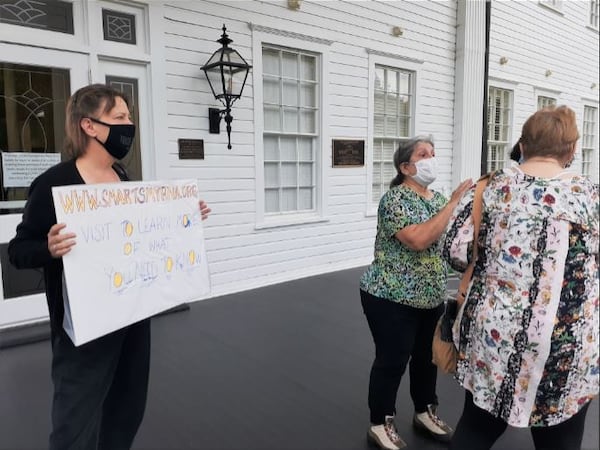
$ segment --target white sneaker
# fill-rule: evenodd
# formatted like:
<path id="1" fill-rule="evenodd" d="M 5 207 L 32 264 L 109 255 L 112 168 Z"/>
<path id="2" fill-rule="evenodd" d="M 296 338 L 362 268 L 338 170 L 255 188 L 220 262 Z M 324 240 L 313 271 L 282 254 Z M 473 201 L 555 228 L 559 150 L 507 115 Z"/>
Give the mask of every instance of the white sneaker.
<path id="1" fill-rule="evenodd" d="M 427 405 L 427 411 L 423 413 L 415 414 L 413 418 L 413 425 L 416 429 L 424 432 L 430 437 L 436 440 L 444 442 L 449 442 L 452 436 L 452 428 L 450 427 L 442 420 L 437 415 L 435 405 Z"/>
<path id="2" fill-rule="evenodd" d="M 367 439 L 369 443 L 377 446 L 378 448 L 388 450 L 398 450 L 407 446 L 407 445 L 398 434 L 394 422 L 394 416 L 385 416 L 385 423 L 380 425 L 371 425 L 367 434 Z"/>

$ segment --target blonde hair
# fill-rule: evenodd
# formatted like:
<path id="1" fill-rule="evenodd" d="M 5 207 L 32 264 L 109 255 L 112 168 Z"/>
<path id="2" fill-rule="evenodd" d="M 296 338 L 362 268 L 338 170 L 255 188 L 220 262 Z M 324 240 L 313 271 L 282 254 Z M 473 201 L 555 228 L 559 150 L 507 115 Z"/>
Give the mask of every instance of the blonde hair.
<path id="1" fill-rule="evenodd" d="M 551 106 L 538 111 L 528 118 L 523 127 L 520 141 L 523 147 L 523 156 L 526 158 L 537 156 L 550 157 L 565 162 L 572 157 L 572 148 L 579 138 L 579 133 L 577 129 L 576 118 L 575 112 L 566 106 L 555 107 Z"/>
<path id="2" fill-rule="evenodd" d="M 90 117 L 97 118 L 97 116 L 110 111 L 115 106 L 117 97 L 122 98 L 129 108 L 129 100 L 125 94 L 107 85 L 101 84 L 92 84 L 77 90 L 70 98 L 67 104 L 66 110 L 65 137 L 65 152 L 74 159 L 80 156 L 85 152 L 88 137 L 80 126 L 81 119 Z"/>

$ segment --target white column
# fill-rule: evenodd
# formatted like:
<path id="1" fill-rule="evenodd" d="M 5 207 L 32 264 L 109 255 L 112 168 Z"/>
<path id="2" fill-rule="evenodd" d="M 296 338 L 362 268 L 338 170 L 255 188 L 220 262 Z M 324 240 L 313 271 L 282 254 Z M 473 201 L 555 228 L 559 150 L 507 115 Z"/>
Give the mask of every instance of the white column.
<path id="1" fill-rule="evenodd" d="M 475 0 L 458 0 L 457 17 L 457 31 L 455 81 L 455 100 L 454 133 L 452 167 L 452 178 L 454 187 L 460 180 L 471 177 L 475 179 L 479 177 L 481 164 L 481 155 L 483 124 L 483 115 L 485 64 L 485 1 Z"/>

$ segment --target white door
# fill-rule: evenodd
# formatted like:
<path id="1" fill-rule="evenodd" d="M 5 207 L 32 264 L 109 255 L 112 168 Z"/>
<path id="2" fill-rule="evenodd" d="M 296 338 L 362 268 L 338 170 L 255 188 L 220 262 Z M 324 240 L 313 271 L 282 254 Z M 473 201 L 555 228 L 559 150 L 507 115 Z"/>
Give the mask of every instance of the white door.
<path id="1" fill-rule="evenodd" d="M 57 153 L 61 153 L 64 139 L 64 113 L 66 101 L 72 92 L 89 83 L 89 67 L 87 55 L 78 53 L 4 43 L 0 43 L 0 74 L 2 78 L 0 100 L 3 104 L 3 117 L 0 121 L 0 151 L 5 152 L 6 162 L 0 175 L 0 269 L 2 276 L 0 287 L 0 328 L 45 320 L 48 314 L 40 271 L 17 271 L 7 262 L 6 251 L 7 243 L 15 234 L 16 225 L 20 222 L 30 178 L 34 173 L 30 162 L 26 163 L 27 158 L 34 157 L 41 162 L 40 167 L 51 163 Z"/>

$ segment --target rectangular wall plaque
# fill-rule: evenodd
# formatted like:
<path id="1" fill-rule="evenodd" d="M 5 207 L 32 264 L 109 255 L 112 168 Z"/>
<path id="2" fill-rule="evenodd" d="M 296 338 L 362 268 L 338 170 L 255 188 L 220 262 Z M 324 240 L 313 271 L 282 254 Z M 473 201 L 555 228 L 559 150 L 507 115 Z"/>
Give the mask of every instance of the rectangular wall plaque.
<path id="1" fill-rule="evenodd" d="M 179 159 L 204 159 L 204 144 L 203 140 L 199 139 L 178 139 Z"/>
<path id="2" fill-rule="evenodd" d="M 334 139 L 332 142 L 332 153 L 333 167 L 341 167 L 364 166 L 364 140 L 344 140 Z"/>

